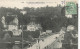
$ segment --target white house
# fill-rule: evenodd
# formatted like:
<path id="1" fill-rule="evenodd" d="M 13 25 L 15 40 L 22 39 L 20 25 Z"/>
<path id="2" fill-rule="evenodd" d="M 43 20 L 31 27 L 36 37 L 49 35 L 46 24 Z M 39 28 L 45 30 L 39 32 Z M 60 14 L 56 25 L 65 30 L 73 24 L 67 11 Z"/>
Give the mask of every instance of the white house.
<path id="1" fill-rule="evenodd" d="M 35 31 L 40 29 L 41 28 L 40 24 L 36 24 L 35 22 L 30 22 L 27 26 L 27 30 L 30 31 Z"/>
<path id="2" fill-rule="evenodd" d="M 53 30 L 46 30 L 46 34 L 47 32 L 48 34 L 53 32 L 51 31 Z"/>
<path id="3" fill-rule="evenodd" d="M 4 15 L 1 19 L 1 21 L 3 24 L 4 28 L 8 27 L 6 25 L 5 19 L 5 17 Z"/>
<path id="4" fill-rule="evenodd" d="M 14 36 L 18 36 L 21 35 L 22 31 L 23 30 L 18 29 L 20 30 L 12 30 Z"/>
<path id="5" fill-rule="evenodd" d="M 11 31 L 15 29 L 16 30 L 18 30 L 18 26 L 16 25 L 8 25 L 8 30 Z"/>
<path id="6" fill-rule="evenodd" d="M 8 26 L 8 30 L 12 31 L 12 30 L 16 29 L 14 30 L 18 30 L 18 20 L 17 16 L 13 19 L 14 20 L 10 22 Z"/>

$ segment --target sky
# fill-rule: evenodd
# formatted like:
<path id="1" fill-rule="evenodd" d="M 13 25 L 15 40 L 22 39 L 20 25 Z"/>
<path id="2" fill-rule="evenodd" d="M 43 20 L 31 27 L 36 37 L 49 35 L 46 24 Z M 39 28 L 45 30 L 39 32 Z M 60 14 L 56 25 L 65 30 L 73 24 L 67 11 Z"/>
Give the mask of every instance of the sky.
<path id="1" fill-rule="evenodd" d="M 62 4 L 60 5 L 64 6 L 64 2 L 65 0 L 0 0 L 0 7 L 10 7 L 12 8 L 16 7 L 20 9 L 22 9 L 24 7 L 35 7 L 35 8 L 39 7 L 43 7 L 47 5 L 50 6 L 57 6 L 57 4 Z M 74 1 L 72 0 L 66 0 L 68 1 Z M 73 0 L 75 1 L 77 0 Z M 37 2 L 37 3 L 36 4 L 36 2 Z"/>
<path id="2" fill-rule="evenodd" d="M 61 3 L 63 2 L 62 1 L 64 2 L 64 0 L 5 0 L 0 0 L 0 7 L 9 7 L 13 8 L 16 7 L 20 9 L 22 9 L 24 7 L 36 7 L 34 8 L 39 7 L 43 7 L 47 5 L 52 6 L 57 6 L 57 4 L 60 4 L 65 5 Z M 37 3 L 36 4 L 36 2 L 37 2 Z"/>

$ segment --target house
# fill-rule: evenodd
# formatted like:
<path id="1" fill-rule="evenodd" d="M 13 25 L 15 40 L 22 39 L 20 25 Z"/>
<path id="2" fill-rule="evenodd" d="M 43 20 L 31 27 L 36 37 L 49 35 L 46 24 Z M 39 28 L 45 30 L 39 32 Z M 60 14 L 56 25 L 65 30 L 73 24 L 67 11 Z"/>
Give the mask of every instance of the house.
<path id="1" fill-rule="evenodd" d="M 41 28 L 40 24 L 36 24 L 35 22 L 30 22 L 27 26 L 27 30 L 30 31 L 35 31 L 41 29 Z"/>
<path id="2" fill-rule="evenodd" d="M 18 19 L 17 15 L 11 15 L 6 17 L 7 29 L 5 30 L 9 31 L 13 31 L 12 32 L 14 36 L 19 36 L 21 34 L 22 30 L 18 29 Z"/>
<path id="3" fill-rule="evenodd" d="M 14 17 L 12 21 L 9 22 L 7 26 L 8 26 L 8 30 L 11 31 L 15 29 L 16 30 L 18 30 L 18 17 L 16 17 L 18 16 Z"/>
<path id="4" fill-rule="evenodd" d="M 46 30 L 47 35 L 48 34 L 52 33 L 52 30 Z"/>
<path id="5" fill-rule="evenodd" d="M 13 36 L 17 36 L 21 35 L 22 31 L 21 29 L 17 30 L 12 30 L 13 34 Z"/>
<path id="6" fill-rule="evenodd" d="M 1 19 L 1 21 L 5 29 L 7 27 L 6 24 L 5 20 L 5 16 L 4 15 Z"/>

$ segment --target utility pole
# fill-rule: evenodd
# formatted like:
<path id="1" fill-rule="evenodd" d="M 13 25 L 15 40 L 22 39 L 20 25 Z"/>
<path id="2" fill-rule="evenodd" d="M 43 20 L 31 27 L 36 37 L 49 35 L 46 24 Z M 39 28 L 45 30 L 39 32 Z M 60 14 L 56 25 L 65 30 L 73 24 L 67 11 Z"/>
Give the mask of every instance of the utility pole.
<path id="1" fill-rule="evenodd" d="M 22 49 L 23 49 L 23 43 L 24 45 L 23 40 L 23 30 L 24 32 L 23 27 L 25 25 L 20 26 L 22 27 Z M 26 11 L 20 11 L 23 15 L 26 14 Z"/>

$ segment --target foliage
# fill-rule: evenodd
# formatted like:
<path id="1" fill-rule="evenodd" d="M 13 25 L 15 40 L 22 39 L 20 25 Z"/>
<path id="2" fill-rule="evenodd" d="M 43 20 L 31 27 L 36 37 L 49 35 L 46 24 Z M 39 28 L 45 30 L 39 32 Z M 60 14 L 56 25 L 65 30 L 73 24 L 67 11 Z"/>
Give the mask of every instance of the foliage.
<path id="1" fill-rule="evenodd" d="M 55 7 L 51 7 L 47 6 L 45 7 L 35 8 L 31 7 L 33 8 L 26 7 L 25 6 L 23 10 L 27 12 L 24 16 L 21 12 L 20 14 L 21 9 L 13 8 L 9 8 L 1 7 L 0 10 L 0 20 L 2 16 L 5 16 L 6 18 L 7 13 L 10 12 L 17 15 L 19 20 L 19 25 L 26 25 L 30 22 L 32 21 L 31 18 L 32 17 L 36 19 L 34 20 L 36 23 L 40 23 L 44 31 L 47 29 L 50 29 L 54 31 L 55 33 L 55 31 L 59 31 L 60 30 L 62 26 L 66 26 L 72 24 L 72 25 L 76 25 L 78 20 L 76 19 L 78 18 L 73 19 L 75 18 L 69 19 L 64 16 L 65 14 L 64 9 L 65 11 L 65 8 L 60 6 Z M 9 17 L 8 19 L 10 19 Z M 1 23 L 0 22 L 0 24 L 1 24 Z"/>

